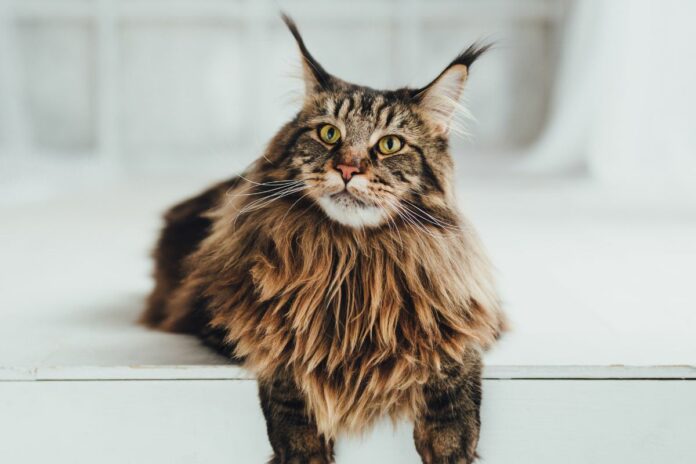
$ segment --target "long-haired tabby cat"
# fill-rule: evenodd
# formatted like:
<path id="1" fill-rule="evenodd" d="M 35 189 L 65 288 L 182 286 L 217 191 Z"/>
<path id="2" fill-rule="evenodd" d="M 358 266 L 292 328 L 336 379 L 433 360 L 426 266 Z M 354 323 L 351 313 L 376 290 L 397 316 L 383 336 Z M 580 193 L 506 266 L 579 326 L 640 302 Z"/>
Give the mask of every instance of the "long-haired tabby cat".
<path id="1" fill-rule="evenodd" d="M 292 19 L 283 17 L 301 51 L 306 91 L 302 108 L 272 139 L 265 153 L 247 171 L 171 208 L 165 215 L 166 223 L 156 249 L 156 285 L 143 318 L 148 325 L 169 331 L 191 333 L 255 373 L 275 463 L 333 463 L 333 443 L 338 434 L 363 431 L 383 415 L 414 420 L 415 446 L 425 463 L 471 463 L 475 458 L 480 425 L 481 351 L 493 343 L 504 325 L 488 262 L 472 228 L 457 211 L 453 184 L 453 162 L 447 147 L 451 122 L 470 67 L 488 47 L 472 46 L 456 57 L 432 82 L 422 88 L 381 91 L 348 83 L 328 73 L 309 53 Z"/>

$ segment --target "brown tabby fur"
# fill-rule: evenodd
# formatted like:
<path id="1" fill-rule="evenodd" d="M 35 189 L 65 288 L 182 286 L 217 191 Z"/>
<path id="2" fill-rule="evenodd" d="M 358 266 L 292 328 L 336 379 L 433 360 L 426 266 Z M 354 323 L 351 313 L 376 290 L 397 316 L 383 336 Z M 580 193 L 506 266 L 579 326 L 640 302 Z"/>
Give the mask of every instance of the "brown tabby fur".
<path id="1" fill-rule="evenodd" d="M 383 416 L 416 420 L 415 442 L 425 462 L 472 462 L 478 435 L 478 405 L 480 401 L 480 351 L 493 344 L 504 324 L 488 263 L 472 227 L 457 213 L 451 181 L 452 163 L 447 152 L 446 134 L 438 132 L 437 117 L 411 100 L 428 89 L 384 92 L 348 84 L 325 73 L 306 50 L 293 24 L 289 21 L 308 66 L 308 93 L 302 112 L 273 138 L 264 155 L 247 172 L 171 209 L 156 251 L 156 285 L 143 318 L 147 324 L 164 330 L 195 333 L 257 374 L 276 462 L 332 462 L 332 440 L 341 432 L 361 432 Z M 328 218 L 314 200 L 326 189 L 321 176 L 333 166 L 334 155 L 316 141 L 313 129 L 318 114 L 344 115 L 346 127 L 359 133 L 359 123 L 348 119 L 350 111 L 368 121 L 381 120 L 386 107 L 413 145 L 413 156 L 364 159 L 376 185 L 395 196 L 407 196 L 418 209 L 409 216 L 394 214 L 380 227 L 350 228 Z M 438 401 L 443 411 L 460 411 L 461 424 L 443 432 L 444 422 L 427 415 L 438 408 Z M 290 180 L 301 178 L 306 186 L 300 191 L 278 196 Z M 300 417 L 289 428 L 283 414 Z M 273 400 L 271 385 L 285 397 Z M 300 404 L 301 414 L 284 405 Z M 446 390 L 452 403 L 442 403 Z"/>

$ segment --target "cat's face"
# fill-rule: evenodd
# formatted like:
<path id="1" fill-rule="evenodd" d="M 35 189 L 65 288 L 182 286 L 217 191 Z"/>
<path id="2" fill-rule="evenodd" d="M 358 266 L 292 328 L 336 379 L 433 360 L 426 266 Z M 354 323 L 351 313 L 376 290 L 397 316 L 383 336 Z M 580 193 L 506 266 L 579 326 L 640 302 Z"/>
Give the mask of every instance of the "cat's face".
<path id="1" fill-rule="evenodd" d="M 293 132 L 281 163 L 286 165 L 289 179 L 302 181 L 308 197 L 313 199 L 330 219 L 349 227 L 361 228 L 381 226 L 397 218 L 409 222 L 419 222 L 432 216 L 432 204 L 446 209 L 451 195 L 450 179 L 453 169 L 453 163 L 448 151 L 448 138 L 452 117 L 471 64 L 486 48 L 471 47 L 460 55 L 429 85 L 420 89 L 401 89 L 393 91 L 380 91 L 347 83 L 327 73 L 310 55 L 292 21 L 286 20 L 300 47 L 303 57 L 306 94 L 302 110 L 289 126 Z"/>
<path id="2" fill-rule="evenodd" d="M 350 227 L 369 227 L 380 226 L 390 219 L 413 208 L 410 204 L 418 205 L 420 195 L 445 195 L 453 163 L 447 151 L 447 141 L 444 135 L 431 128 L 418 104 L 412 102 L 408 92 L 383 92 L 338 82 L 330 91 L 318 91 L 307 101 L 298 119 L 298 123 L 308 130 L 297 139 L 292 155 L 291 163 L 299 179 L 307 185 L 309 194 L 331 219 Z"/>

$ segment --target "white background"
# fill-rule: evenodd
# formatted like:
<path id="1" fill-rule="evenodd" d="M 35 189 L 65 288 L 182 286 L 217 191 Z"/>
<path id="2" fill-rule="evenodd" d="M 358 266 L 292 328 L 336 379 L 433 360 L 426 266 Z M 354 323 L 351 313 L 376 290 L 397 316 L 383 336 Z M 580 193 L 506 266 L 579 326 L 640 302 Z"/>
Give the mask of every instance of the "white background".
<path id="1" fill-rule="evenodd" d="M 478 122 L 470 121 L 471 141 L 454 140 L 457 153 L 511 152 L 529 145 L 539 134 L 545 122 L 558 43 L 557 31 L 564 4 L 542 0 L 453 1 L 320 1 L 274 2 L 243 0 L 57 0 L 0 0 L 0 167 L 0 182 L 17 184 L 29 177 L 51 182 L 55 169 L 98 168 L 101 173 L 188 171 L 192 167 L 230 172 L 256 158 L 271 135 L 295 112 L 302 85 L 298 78 L 298 55 L 294 43 L 278 16 L 281 7 L 295 16 L 311 50 L 329 71 L 347 80 L 379 88 L 389 88 L 403 85 L 420 86 L 432 79 L 460 51 L 477 39 L 495 41 L 498 46 L 474 67 L 465 100 Z"/>

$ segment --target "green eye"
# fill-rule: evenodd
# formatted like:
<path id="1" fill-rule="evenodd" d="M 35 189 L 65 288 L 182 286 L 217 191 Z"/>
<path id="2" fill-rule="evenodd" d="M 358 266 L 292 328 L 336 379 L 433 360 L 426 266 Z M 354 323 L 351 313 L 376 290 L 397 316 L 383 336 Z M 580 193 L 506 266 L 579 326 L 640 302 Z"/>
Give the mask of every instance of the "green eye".
<path id="1" fill-rule="evenodd" d="M 322 141 L 328 144 L 332 145 L 338 142 L 341 138 L 341 134 L 338 128 L 330 124 L 325 124 L 319 128 L 319 135 Z"/>
<path id="2" fill-rule="evenodd" d="M 402 142 L 400 138 L 394 135 L 388 135 L 381 138 L 378 142 L 377 146 L 380 153 L 384 155 L 388 155 L 393 154 L 399 151 L 402 147 Z"/>

